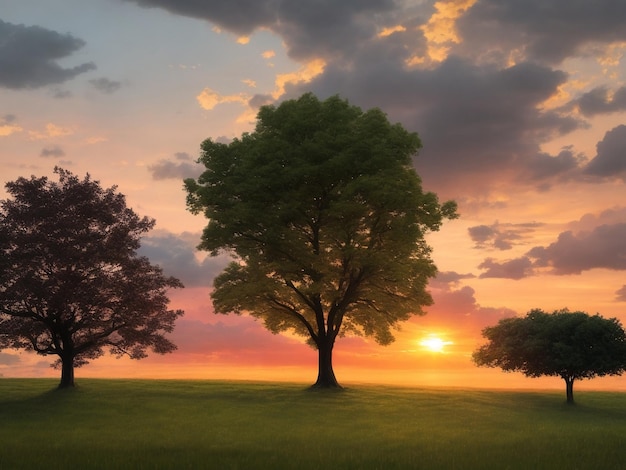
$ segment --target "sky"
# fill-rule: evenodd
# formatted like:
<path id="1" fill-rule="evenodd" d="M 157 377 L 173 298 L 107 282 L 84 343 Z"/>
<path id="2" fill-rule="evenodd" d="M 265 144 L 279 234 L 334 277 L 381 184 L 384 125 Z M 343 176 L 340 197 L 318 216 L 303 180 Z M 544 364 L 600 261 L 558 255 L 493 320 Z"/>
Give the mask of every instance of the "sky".
<path id="1" fill-rule="evenodd" d="M 212 280 L 228 260 L 226 256 L 211 258 L 195 249 L 206 220 L 187 211 L 181 179 L 200 175 L 202 168 L 196 163 L 201 142 L 208 137 L 224 143 L 254 129 L 258 107 L 313 92 L 322 100 L 335 94 L 364 109 L 379 107 L 394 121 L 419 134 L 424 146 L 413 161 L 426 189 L 458 202 L 460 217 L 427 236 L 440 274 L 428 285 L 434 299 L 425 316 L 403 323 L 390 346 L 378 346 L 371 338 L 340 337 L 334 351 L 335 372 L 340 383 L 376 383 L 405 385 L 513 388 L 562 388 L 561 378 L 532 378 L 474 366 L 470 354 L 484 342 L 480 331 L 508 316 L 524 315 L 532 308 L 580 310 L 626 321 L 626 33 L 626 2 L 611 0 L 206 0 L 0 0 L 0 183 L 22 177 L 50 175 L 57 164 L 81 177 L 88 173 L 105 187 L 116 186 L 136 213 L 156 218 L 156 228 L 143 239 L 141 253 L 184 282 L 185 289 L 171 292 L 172 307 L 186 310 L 170 337 L 178 346 L 176 353 L 135 361 L 103 357 L 76 371 L 79 377 L 191 378 L 315 382 L 317 353 L 293 335 L 272 335 L 249 316 L 214 315 L 209 297 Z M 50 368 L 53 358 L 5 349 L 0 354 L 0 374 L 5 377 L 56 377 L 60 372 Z M 580 388 L 626 390 L 626 377 L 607 377 L 579 383 Z M 439 352 L 428 349 L 423 341 L 437 337 L 443 346 Z M 0 200 L 8 197 L 2 186 Z"/>

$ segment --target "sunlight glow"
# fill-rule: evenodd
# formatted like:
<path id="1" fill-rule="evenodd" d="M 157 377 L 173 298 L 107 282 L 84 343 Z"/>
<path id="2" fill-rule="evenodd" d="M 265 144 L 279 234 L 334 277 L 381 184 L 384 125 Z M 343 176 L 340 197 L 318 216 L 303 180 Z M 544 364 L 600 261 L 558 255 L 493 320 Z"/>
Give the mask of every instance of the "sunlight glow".
<path id="1" fill-rule="evenodd" d="M 432 352 L 444 352 L 444 347 L 453 343 L 449 341 L 445 341 L 440 338 L 436 336 L 430 336 L 422 340 L 421 340 L 419 344 L 426 349 Z"/>

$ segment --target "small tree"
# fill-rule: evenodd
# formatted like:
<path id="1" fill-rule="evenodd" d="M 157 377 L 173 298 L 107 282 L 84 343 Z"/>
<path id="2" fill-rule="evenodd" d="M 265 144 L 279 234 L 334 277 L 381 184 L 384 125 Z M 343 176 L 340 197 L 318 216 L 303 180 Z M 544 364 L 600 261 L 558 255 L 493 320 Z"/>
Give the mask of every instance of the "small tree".
<path id="1" fill-rule="evenodd" d="M 411 159 L 421 145 L 417 134 L 408 132 L 398 124 L 391 124 L 380 110 L 363 111 L 334 96 L 322 102 L 310 93 L 298 99 L 286 101 L 279 106 L 263 106 L 258 113 L 256 129 L 227 145 L 209 140 L 203 141 L 200 161 L 207 169 L 197 180 L 185 180 L 189 209 L 194 213 L 203 212 L 209 220 L 199 247 L 216 255 L 222 250 L 231 253 L 236 259 L 214 282 L 212 297 L 216 313 L 248 313 L 263 320 L 266 328 L 275 333 L 291 330 L 306 337 L 319 353 L 317 387 L 339 387 L 332 367 L 332 353 L 336 338 L 346 332 L 371 336 L 382 345 L 394 340 L 390 329 L 413 315 L 423 314 L 421 307 L 432 302 L 426 288 L 428 280 L 436 272 L 424 234 L 438 229 L 445 217 L 456 217 L 454 202 L 440 205 L 435 194 L 423 192 Z"/>
<path id="2" fill-rule="evenodd" d="M 172 331 L 175 319 L 184 313 L 179 310 L 168 310 L 167 289 L 183 287 L 180 281 L 172 277 L 165 277 L 159 267 L 151 265 L 147 258 L 137 256 L 140 236 L 155 225 L 154 219 L 138 217 L 126 204 L 124 196 L 115 192 L 116 188 L 103 189 L 87 175 L 82 181 L 68 171 L 55 167 L 60 182 L 53 182 L 44 177 L 21 178 L 6 184 L 6 189 L 14 197 L 0 202 L 0 348 L 30 349 L 41 355 L 57 355 L 61 371 L 60 387 L 74 386 L 74 368 L 100 356 L 107 350 L 119 356 L 124 355 L 137 359 L 145 357 L 147 347 L 158 353 L 170 352 L 177 348 L 163 334 Z"/>
<path id="3" fill-rule="evenodd" d="M 472 356 L 478 366 L 499 367 L 506 371 L 519 371 L 529 377 L 550 376 L 559 376 L 566 382 L 567 403 L 573 403 L 573 384 L 576 379 L 590 379 L 598 376 L 619 375 L 626 370 L 626 333 L 616 318 L 606 319 L 598 315 L 590 316 L 584 312 L 570 312 L 566 310 L 559 310 L 549 314 L 538 309 L 530 311 L 525 317 L 507 318 L 500 321 L 496 326 L 488 327 L 483 330 L 483 336 L 488 339 L 489 343 L 480 347 Z"/>

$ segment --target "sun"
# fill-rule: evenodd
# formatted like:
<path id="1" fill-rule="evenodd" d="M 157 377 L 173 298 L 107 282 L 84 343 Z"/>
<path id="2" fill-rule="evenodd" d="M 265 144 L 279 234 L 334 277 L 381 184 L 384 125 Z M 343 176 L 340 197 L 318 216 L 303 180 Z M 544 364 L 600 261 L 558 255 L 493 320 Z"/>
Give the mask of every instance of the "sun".
<path id="1" fill-rule="evenodd" d="M 443 352 L 445 346 L 452 344 L 453 343 L 449 341 L 445 341 L 440 338 L 436 336 L 429 336 L 418 343 L 426 349 L 432 352 Z"/>

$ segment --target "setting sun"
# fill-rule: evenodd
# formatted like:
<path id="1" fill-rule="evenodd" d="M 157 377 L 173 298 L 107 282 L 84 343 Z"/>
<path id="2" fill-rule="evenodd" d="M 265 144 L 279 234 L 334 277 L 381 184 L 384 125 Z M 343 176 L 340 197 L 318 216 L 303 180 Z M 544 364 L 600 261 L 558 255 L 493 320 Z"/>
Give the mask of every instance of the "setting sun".
<path id="1" fill-rule="evenodd" d="M 425 348 L 433 352 L 443 352 L 445 346 L 452 344 L 453 343 L 449 341 L 445 341 L 438 337 L 432 336 L 424 339 L 418 343 Z"/>

